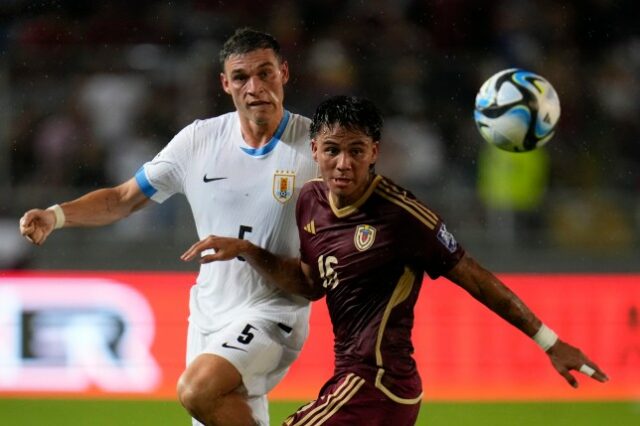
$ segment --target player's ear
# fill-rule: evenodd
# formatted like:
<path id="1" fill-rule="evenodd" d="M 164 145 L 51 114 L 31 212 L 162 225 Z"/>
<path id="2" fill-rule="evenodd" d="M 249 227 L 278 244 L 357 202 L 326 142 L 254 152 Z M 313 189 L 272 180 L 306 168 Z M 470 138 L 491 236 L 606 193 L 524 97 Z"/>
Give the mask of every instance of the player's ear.
<path id="1" fill-rule="evenodd" d="M 312 139 L 311 142 L 311 150 L 313 159 L 317 162 L 318 161 L 317 156 L 317 152 L 318 148 L 317 143 L 315 139 Z"/>
<path id="2" fill-rule="evenodd" d="M 372 145 L 372 158 L 371 163 L 374 164 L 377 162 L 379 150 L 379 141 L 375 141 Z"/>
<path id="3" fill-rule="evenodd" d="M 280 69 L 282 80 L 282 84 L 285 86 L 289 79 L 289 73 L 288 62 L 284 59 L 280 65 Z"/>
<path id="4" fill-rule="evenodd" d="M 220 79 L 221 85 L 223 89 L 227 94 L 231 94 L 229 87 L 229 81 L 224 72 L 221 72 L 220 75 Z"/>

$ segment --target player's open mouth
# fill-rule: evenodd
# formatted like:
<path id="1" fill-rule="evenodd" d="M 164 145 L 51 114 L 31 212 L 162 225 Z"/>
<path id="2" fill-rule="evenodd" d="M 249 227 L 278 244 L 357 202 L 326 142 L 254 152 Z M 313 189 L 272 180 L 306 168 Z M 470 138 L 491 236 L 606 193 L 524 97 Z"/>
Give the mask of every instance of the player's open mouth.
<path id="1" fill-rule="evenodd" d="M 256 102 L 252 102 L 248 103 L 248 106 L 251 107 L 257 107 L 269 105 L 269 102 L 261 101 L 254 101 Z"/>
<path id="2" fill-rule="evenodd" d="M 336 177 L 331 179 L 336 186 L 342 187 L 347 186 L 351 181 L 351 180 L 347 178 Z"/>

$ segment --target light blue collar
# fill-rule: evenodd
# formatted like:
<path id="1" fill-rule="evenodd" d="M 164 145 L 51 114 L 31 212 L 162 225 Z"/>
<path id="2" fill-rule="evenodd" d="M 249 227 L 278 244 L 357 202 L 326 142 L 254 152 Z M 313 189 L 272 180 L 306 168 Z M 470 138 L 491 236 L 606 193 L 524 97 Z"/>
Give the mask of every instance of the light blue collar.
<path id="1" fill-rule="evenodd" d="M 272 151 L 276 146 L 281 139 L 283 133 L 288 123 L 290 116 L 290 112 L 284 109 L 284 114 L 273 137 L 269 141 L 267 144 L 258 148 L 254 148 L 240 147 L 244 152 L 252 156 L 256 157 L 260 157 L 266 155 Z"/>

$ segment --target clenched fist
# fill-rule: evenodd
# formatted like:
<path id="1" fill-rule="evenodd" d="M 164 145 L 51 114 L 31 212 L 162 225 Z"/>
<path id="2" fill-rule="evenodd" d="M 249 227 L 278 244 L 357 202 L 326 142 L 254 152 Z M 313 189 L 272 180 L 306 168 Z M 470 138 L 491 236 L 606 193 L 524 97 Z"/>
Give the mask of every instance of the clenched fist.
<path id="1" fill-rule="evenodd" d="M 21 234 L 28 240 L 34 244 L 39 245 L 43 244 L 54 229 L 55 221 L 55 214 L 52 210 L 32 209 L 25 213 L 20 220 L 19 225 Z"/>

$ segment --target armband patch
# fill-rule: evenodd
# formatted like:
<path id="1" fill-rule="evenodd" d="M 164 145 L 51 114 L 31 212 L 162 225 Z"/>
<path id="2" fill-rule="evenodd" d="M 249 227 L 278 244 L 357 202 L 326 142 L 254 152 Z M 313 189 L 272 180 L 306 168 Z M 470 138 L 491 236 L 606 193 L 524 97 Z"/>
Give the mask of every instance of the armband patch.
<path id="1" fill-rule="evenodd" d="M 447 231 L 445 224 L 441 224 L 439 229 L 437 235 L 438 240 L 446 247 L 448 251 L 452 253 L 456 251 L 457 247 L 457 242 L 454 237 L 451 233 Z"/>

